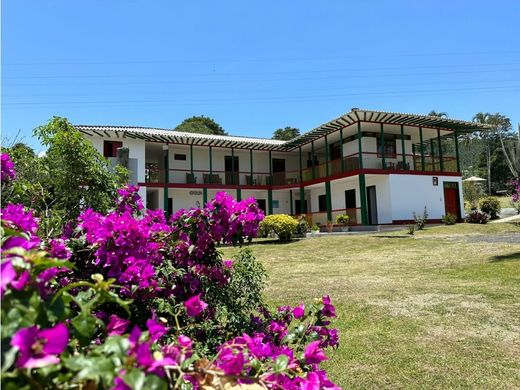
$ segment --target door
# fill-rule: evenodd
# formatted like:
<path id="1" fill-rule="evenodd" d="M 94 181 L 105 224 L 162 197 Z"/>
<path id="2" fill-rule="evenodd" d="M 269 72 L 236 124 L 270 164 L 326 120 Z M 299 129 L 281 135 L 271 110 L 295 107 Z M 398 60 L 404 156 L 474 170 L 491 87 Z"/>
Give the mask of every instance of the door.
<path id="1" fill-rule="evenodd" d="M 238 156 L 225 156 L 225 185 L 239 185 L 239 160 Z"/>
<path id="2" fill-rule="evenodd" d="M 457 182 L 444 182 L 443 187 L 444 185 L 444 195 L 445 211 L 445 215 L 450 214 L 457 216 L 457 218 L 460 222 L 461 216 L 460 207 L 459 190 Z"/>
<path id="3" fill-rule="evenodd" d="M 369 224 L 373 225 L 377 225 L 378 223 L 377 207 L 376 186 L 368 186 L 366 189 L 367 193 L 367 197 L 368 215 Z"/>

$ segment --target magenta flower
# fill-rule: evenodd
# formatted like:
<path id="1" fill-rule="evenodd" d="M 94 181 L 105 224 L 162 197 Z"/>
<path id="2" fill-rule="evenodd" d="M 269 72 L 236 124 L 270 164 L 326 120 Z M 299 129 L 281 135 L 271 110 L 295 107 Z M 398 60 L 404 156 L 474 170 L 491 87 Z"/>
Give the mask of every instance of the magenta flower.
<path id="1" fill-rule="evenodd" d="M 200 297 L 201 293 L 190 298 L 186 301 L 184 303 L 188 316 L 192 317 L 196 317 L 202 313 L 206 308 L 209 305 L 200 299 Z"/>
<path id="2" fill-rule="evenodd" d="M 114 314 L 112 314 L 109 319 L 109 323 L 107 324 L 106 329 L 108 336 L 121 335 L 125 333 L 127 328 L 130 323 L 130 321 L 126 319 L 121 318 Z"/>
<path id="3" fill-rule="evenodd" d="M 154 312 L 152 319 L 147 320 L 146 325 L 150 333 L 150 338 L 152 342 L 159 340 L 159 339 L 169 331 L 169 327 L 166 326 L 156 321 L 156 317 Z"/>
<path id="4" fill-rule="evenodd" d="M 1 216 L 2 220 L 10 225 L 14 228 L 23 232 L 36 233 L 38 227 L 38 223 L 37 219 L 33 217 L 32 210 L 26 212 L 22 204 L 8 204 L 5 208 L 1 210 Z"/>
<path id="5" fill-rule="evenodd" d="M 49 242 L 49 252 L 51 256 L 60 259 L 69 259 L 71 256 L 71 252 L 67 247 L 64 240 L 62 239 L 54 239 Z"/>
<path id="6" fill-rule="evenodd" d="M 217 363 L 218 367 L 222 369 L 226 375 L 237 375 L 241 374 L 244 364 L 244 356 L 242 352 L 234 354 L 232 350 L 227 348 L 222 350 L 219 356 Z"/>
<path id="7" fill-rule="evenodd" d="M 306 364 L 319 364 L 323 361 L 328 359 L 321 348 L 319 347 L 320 343 L 320 341 L 314 341 L 309 344 L 306 348 L 304 354 Z"/>
<path id="8" fill-rule="evenodd" d="M 5 153 L 1 153 L 1 181 L 2 183 L 15 179 L 16 175 L 15 169 L 14 168 L 14 164 L 10 158 L 9 154 Z"/>
<path id="9" fill-rule="evenodd" d="M 305 312 L 305 306 L 303 303 L 293 309 L 293 314 L 294 318 L 298 319 L 304 316 Z"/>
<path id="10" fill-rule="evenodd" d="M 4 293 L 6 292 L 8 287 L 12 287 L 16 290 L 23 290 L 25 286 L 29 283 L 30 279 L 30 275 L 28 271 L 24 271 L 18 275 L 10 260 L 7 260 L 1 264 L 1 278 L 0 297 L 3 297 Z"/>
<path id="11" fill-rule="evenodd" d="M 326 317 L 336 317 L 335 308 L 331 303 L 330 297 L 327 295 L 322 297 L 322 302 L 324 306 L 324 308 L 322 310 L 323 315 Z"/>
<path id="12" fill-rule="evenodd" d="M 38 368 L 47 366 L 53 364 L 57 364 L 61 361 L 56 355 L 61 354 L 66 348 L 69 337 L 68 329 L 64 323 L 58 323 L 55 327 L 41 330 L 36 326 L 29 327 L 20 329 L 12 338 L 11 345 L 18 348 L 20 354 L 17 361 L 17 366 L 21 368 Z"/>

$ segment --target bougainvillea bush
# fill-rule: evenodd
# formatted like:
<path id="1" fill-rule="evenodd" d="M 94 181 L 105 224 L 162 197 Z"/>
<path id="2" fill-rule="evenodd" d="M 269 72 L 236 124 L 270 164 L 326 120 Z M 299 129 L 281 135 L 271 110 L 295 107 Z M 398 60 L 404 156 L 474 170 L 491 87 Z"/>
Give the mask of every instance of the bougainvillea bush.
<path id="1" fill-rule="evenodd" d="M 253 198 L 239 202 L 222 192 L 203 208 L 179 211 L 167 221 L 162 211 L 144 211 L 135 186 L 120 189 L 112 211 L 103 215 L 86 208 L 75 222 L 65 225 L 60 237 L 51 239 L 41 236 L 38 219 L 32 211 L 19 204 L 9 204 L 1 210 L 2 246 L 1 281 L 2 309 L 2 386 L 6 389 L 197 389 L 229 388 L 312 389 L 338 389 L 319 366 L 327 357 L 324 350 L 338 346 L 338 332 L 329 325 L 336 311 L 328 296 L 306 305 L 302 303 L 295 307 L 284 306 L 271 310 L 263 304 L 261 297 L 266 272 L 246 248 L 233 260 L 223 259 L 218 250 L 220 244 L 240 244 L 255 236 L 263 215 Z M 16 179 L 15 169 L 7 156 L 2 156 L 2 182 Z"/>

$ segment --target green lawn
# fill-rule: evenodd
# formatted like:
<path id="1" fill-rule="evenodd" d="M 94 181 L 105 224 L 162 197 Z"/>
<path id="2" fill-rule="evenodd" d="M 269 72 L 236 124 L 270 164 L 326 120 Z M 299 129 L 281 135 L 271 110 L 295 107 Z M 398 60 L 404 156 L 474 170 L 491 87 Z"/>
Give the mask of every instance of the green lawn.
<path id="1" fill-rule="evenodd" d="M 341 347 L 330 354 L 331 360 L 325 364 L 332 378 L 344 388 L 374 389 L 385 388 L 441 389 L 452 388 L 510 389 L 520 387 L 520 227 L 502 223 L 489 225 L 469 225 L 441 226 L 418 232 L 415 237 L 401 237 L 396 233 L 375 235 L 323 237 L 284 244 L 252 244 L 253 252 L 267 268 L 270 283 L 265 296 L 270 304 L 295 304 L 328 294 L 337 306 L 339 317 L 335 323 L 341 333 Z M 236 249 L 226 248 L 223 253 L 229 257 Z"/>

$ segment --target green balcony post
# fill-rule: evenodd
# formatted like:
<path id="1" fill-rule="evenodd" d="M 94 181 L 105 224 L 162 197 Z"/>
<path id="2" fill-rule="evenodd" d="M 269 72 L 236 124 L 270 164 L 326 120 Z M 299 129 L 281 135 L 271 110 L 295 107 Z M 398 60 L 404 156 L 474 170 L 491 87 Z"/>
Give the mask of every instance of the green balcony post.
<path id="1" fill-rule="evenodd" d="M 274 182 L 273 178 L 272 163 L 272 152 L 273 151 L 269 150 L 269 158 L 269 183 L 266 183 L 270 186 L 272 186 Z M 271 213 L 272 215 L 272 212 Z"/>
<path id="2" fill-rule="evenodd" d="M 241 201 L 242 199 L 241 192 L 241 188 L 237 188 L 236 191 L 236 199 L 237 201 Z"/>
<path id="3" fill-rule="evenodd" d="M 270 187 L 268 190 L 268 215 L 272 215 L 273 213 L 273 201 L 272 190 Z"/>
<path id="4" fill-rule="evenodd" d="M 420 147 L 422 171 L 425 171 L 425 160 L 424 151 L 423 136 L 422 127 L 419 127 L 420 143 Z"/>
<path id="5" fill-rule="evenodd" d="M 206 187 L 204 187 L 203 190 L 203 207 L 205 206 L 208 201 L 208 191 Z"/>
<path id="6" fill-rule="evenodd" d="M 251 180 L 249 184 L 252 185 L 253 185 L 253 151 L 254 150 L 250 149 L 250 174 Z"/>
<path id="7" fill-rule="evenodd" d="M 406 155 L 405 148 L 404 129 L 404 125 L 401 125 L 400 128 L 401 140 L 402 156 L 403 170 L 407 169 L 406 168 Z"/>
<path id="8" fill-rule="evenodd" d="M 299 148 L 299 167 L 300 179 L 300 183 L 303 183 L 303 175 L 302 158 L 302 150 L 300 145 Z"/>
<path id="9" fill-rule="evenodd" d="M 313 181 L 316 177 L 315 170 L 315 154 L 314 141 L 311 141 L 311 153 L 312 171 L 312 177 Z"/>
<path id="10" fill-rule="evenodd" d="M 359 191 L 360 199 L 361 215 L 361 219 L 362 225 L 368 225 L 368 211 L 367 206 L 366 189 L 366 185 L 365 174 L 359 174 Z"/>
<path id="11" fill-rule="evenodd" d="M 432 171 L 435 171 L 436 167 L 435 162 L 434 145 L 433 139 L 430 139 L 430 151 L 431 157 Z"/>
<path id="12" fill-rule="evenodd" d="M 330 173 L 329 166 L 329 159 L 330 161 L 329 155 L 329 151 L 327 135 L 325 135 L 324 139 L 325 143 L 326 161 L 326 177 L 328 177 Z"/>
<path id="13" fill-rule="evenodd" d="M 190 170 L 192 178 L 194 177 L 194 170 L 193 153 L 193 144 L 194 143 L 190 144 Z"/>
<path id="14" fill-rule="evenodd" d="M 300 214 L 304 214 L 306 213 L 305 204 L 305 193 L 304 186 L 301 186 L 300 189 Z"/>
<path id="15" fill-rule="evenodd" d="M 210 184 L 212 183 L 213 179 L 212 159 L 212 147 L 210 144 L 209 149 L 209 180 L 208 180 Z"/>
<path id="16" fill-rule="evenodd" d="M 331 191 L 331 186 L 330 181 L 326 181 L 328 182 L 325 182 L 326 198 L 327 217 L 327 221 L 332 221 L 332 210 Z"/>
<path id="17" fill-rule="evenodd" d="M 234 155 L 234 149 L 232 146 L 231 151 L 231 184 L 234 185 L 235 183 L 235 172 Z"/>
<path id="18" fill-rule="evenodd" d="M 380 126 L 380 137 L 381 151 L 380 151 L 382 159 L 382 168 L 385 169 L 386 169 L 385 153 L 385 147 L 384 128 L 383 123 L 381 123 Z"/>
<path id="19" fill-rule="evenodd" d="M 289 190 L 290 200 L 290 215 L 294 215 L 293 198 L 293 191 L 291 190 Z"/>
<path id="20" fill-rule="evenodd" d="M 164 173 L 164 177 L 163 198 L 163 208 L 165 213 L 167 217 L 169 217 L 168 202 L 168 196 L 169 190 L 168 192 L 169 174 L 169 145 L 167 144 L 163 146 L 163 151 Z"/>
<path id="21" fill-rule="evenodd" d="M 341 172 L 343 173 L 345 170 L 344 154 L 343 147 L 343 128 L 340 128 L 340 149 L 341 167 Z"/>
<path id="22" fill-rule="evenodd" d="M 414 171 L 417 170 L 416 165 L 416 160 L 415 156 L 416 152 L 416 148 L 415 144 L 412 144 L 412 149 L 413 161 L 413 165 Z"/>
<path id="23" fill-rule="evenodd" d="M 458 132 L 456 131 L 454 131 L 454 137 L 455 147 L 456 159 L 457 173 L 460 173 L 461 169 L 460 168 L 459 147 L 458 142 Z"/>
<path id="24" fill-rule="evenodd" d="M 358 141 L 358 148 L 359 168 L 362 169 L 363 169 L 363 164 L 362 145 L 362 140 L 361 123 L 362 122 L 358 121 L 357 131 Z"/>
<path id="25" fill-rule="evenodd" d="M 438 145 L 439 163 L 440 171 L 444 173 L 443 151 L 442 153 L 442 143 L 439 129 L 437 129 L 437 137 Z"/>

